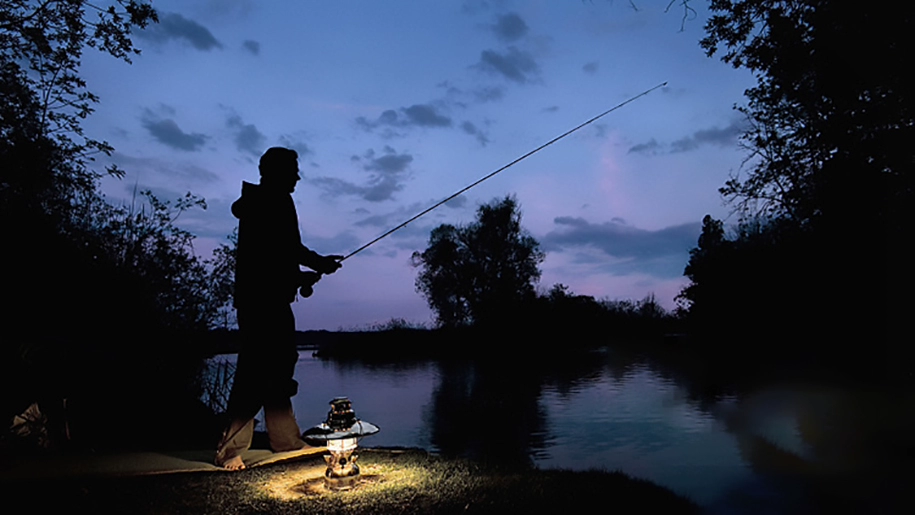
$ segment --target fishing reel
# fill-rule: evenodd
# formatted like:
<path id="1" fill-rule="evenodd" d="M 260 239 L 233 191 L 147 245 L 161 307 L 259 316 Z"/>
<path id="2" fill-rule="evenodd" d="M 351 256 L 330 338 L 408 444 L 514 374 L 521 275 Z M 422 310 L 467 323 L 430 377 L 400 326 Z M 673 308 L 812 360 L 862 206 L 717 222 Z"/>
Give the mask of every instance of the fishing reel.
<path id="1" fill-rule="evenodd" d="M 310 297 L 313 293 L 313 287 L 320 279 L 322 275 L 321 273 L 310 271 L 300 272 L 299 281 L 299 294 L 304 298 Z"/>

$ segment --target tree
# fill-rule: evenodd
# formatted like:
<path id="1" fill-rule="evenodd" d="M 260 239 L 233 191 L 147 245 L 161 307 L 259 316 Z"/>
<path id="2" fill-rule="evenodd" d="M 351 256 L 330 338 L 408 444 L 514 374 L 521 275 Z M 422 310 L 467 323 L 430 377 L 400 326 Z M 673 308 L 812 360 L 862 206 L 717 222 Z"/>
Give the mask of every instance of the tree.
<path id="1" fill-rule="evenodd" d="M 725 240 L 724 231 L 722 222 L 707 215 L 702 219 L 702 229 L 698 242 L 698 246 L 689 251 L 690 257 L 683 274 L 690 280 L 690 284 L 683 288 L 676 298 L 677 302 L 691 310 L 693 317 L 699 316 L 698 310 L 706 310 L 709 295 L 706 291 L 712 290 L 712 296 L 720 294 L 719 280 L 722 276 L 721 271 L 722 260 L 726 260 L 727 249 L 731 242 Z"/>
<path id="2" fill-rule="evenodd" d="M 130 62 L 130 56 L 139 53 L 130 40 L 131 31 L 157 21 L 156 11 L 144 0 L 11 0 L 0 3 L 0 239 L 4 245 L 0 266 L 3 273 L 17 275 L 7 280 L 0 296 L 5 310 L 0 345 L 0 417 L 19 412 L 37 399 L 44 410 L 67 397 L 69 414 L 86 414 L 84 436 L 118 433 L 138 442 L 170 431 L 168 420 L 182 416 L 182 405 L 193 411 L 201 398 L 196 383 L 202 359 L 199 332 L 219 323 L 227 301 L 225 280 L 212 275 L 231 263 L 231 248 L 226 247 L 209 263 L 193 254 L 193 236 L 175 225 L 178 214 L 205 204 L 191 194 L 172 204 L 145 193 L 141 207 L 111 205 L 99 190 L 99 180 L 105 173 L 121 177 L 120 169 L 97 170 L 92 158 L 113 151 L 108 144 L 85 135 L 81 124 L 98 100 L 80 76 L 80 56 L 89 47 Z M 91 428 L 93 424 L 112 425 L 116 421 L 131 429 L 119 432 Z M 110 415 L 98 423 L 95 414 L 104 411 Z"/>
<path id="3" fill-rule="evenodd" d="M 706 25 L 707 36 L 700 43 L 710 56 L 724 48 L 723 61 L 755 71 L 759 83 L 747 91 L 748 105 L 741 108 L 753 126 L 743 138 L 754 160 L 747 176 L 731 178 L 720 191 L 739 204 L 769 215 L 790 217 L 799 224 L 846 223 L 863 215 L 878 226 L 893 226 L 910 208 L 915 151 L 910 143 L 915 137 L 915 84 L 911 75 L 898 72 L 909 67 L 915 47 L 915 16 L 907 10 L 886 9 L 883 5 L 821 0 L 711 0 L 711 8 L 714 13 Z M 850 216 L 849 196 L 854 196 L 860 209 Z"/>
<path id="4" fill-rule="evenodd" d="M 5 167 L 0 179 L 3 195 L 31 195 L 42 201 L 44 210 L 60 209 L 67 203 L 78 202 L 83 195 L 95 195 L 96 181 L 100 174 L 89 166 L 93 154 L 112 152 L 109 144 L 85 136 L 80 122 L 93 112 L 92 106 L 98 99 L 79 75 L 80 58 L 85 47 L 92 47 L 129 62 L 131 54 L 139 54 L 129 38 L 132 27 L 142 28 L 157 20 L 157 14 L 148 3 L 135 0 L 115 0 L 104 7 L 82 0 L 11 0 L 0 6 L 0 91 L 3 99 L 0 103 L 0 133 L 4 142 L 0 151 Z M 121 170 L 111 167 L 109 172 L 120 176 Z"/>
<path id="5" fill-rule="evenodd" d="M 734 175 L 720 190 L 740 214 L 734 238 L 721 238 L 721 227 L 705 224 L 699 247 L 693 251 L 686 272 L 692 282 L 680 296 L 691 302 L 691 318 L 710 324 L 723 320 L 730 325 L 723 333 L 761 329 L 771 334 L 806 329 L 812 337 L 803 341 L 812 348 L 827 335 L 887 342 L 897 340 L 884 331 L 900 331 L 911 305 L 912 273 L 905 244 L 911 234 L 915 127 L 915 80 L 899 70 L 908 68 L 915 46 L 915 15 L 906 10 L 892 10 L 880 5 L 822 0 L 712 0 L 706 36 L 700 43 L 710 57 L 720 51 L 725 62 L 754 71 L 758 84 L 746 92 L 747 104 L 739 108 L 751 125 L 741 140 L 750 153 L 742 175 Z M 717 238 L 719 245 L 705 245 Z M 880 354 L 874 344 L 871 355 Z"/>
<path id="6" fill-rule="evenodd" d="M 80 59 L 84 48 L 94 48 L 130 63 L 130 56 L 139 53 L 130 40 L 131 31 L 157 21 L 157 14 L 146 1 L 114 0 L 100 5 L 82 0 L 18 0 L 4 3 L 0 11 L 0 129 L 0 160 L 5 164 L 0 175 L 0 238 L 17 252 L 4 257 L 6 269 L 15 269 L 31 279 L 24 289 L 8 289 L 4 293 L 24 310 L 16 320 L 24 321 L 27 332 L 43 294 L 65 283 L 98 293 L 95 307 L 113 324 L 175 330 L 198 330 L 217 325 L 231 285 L 212 274 L 224 271 L 230 249 L 221 249 L 213 261 L 204 261 L 193 254 L 193 235 L 174 225 L 179 214 L 189 209 L 206 206 L 203 200 L 189 194 L 172 205 L 144 191 L 143 206 L 113 206 L 105 200 L 98 188 L 102 173 L 93 168 L 93 155 L 114 150 L 106 143 L 84 135 L 80 122 L 92 113 L 92 104 L 99 101 L 79 75 Z M 76 308 L 63 325 L 67 331 L 78 331 L 78 327 L 98 325 L 98 317 Z M 124 172 L 110 167 L 106 172 L 119 177 Z"/>
<path id="7" fill-rule="evenodd" d="M 521 216 L 516 200 L 510 195 L 501 200 L 495 200 L 478 208 L 476 221 L 461 227 L 444 224 L 432 230 L 426 251 L 413 253 L 413 264 L 421 269 L 416 281 L 416 289 L 423 294 L 436 315 L 439 324 L 448 327 L 475 324 L 501 324 L 511 319 L 523 305 L 536 297 L 535 285 L 540 276 L 539 264 L 545 259 L 537 241 L 520 226 Z"/>

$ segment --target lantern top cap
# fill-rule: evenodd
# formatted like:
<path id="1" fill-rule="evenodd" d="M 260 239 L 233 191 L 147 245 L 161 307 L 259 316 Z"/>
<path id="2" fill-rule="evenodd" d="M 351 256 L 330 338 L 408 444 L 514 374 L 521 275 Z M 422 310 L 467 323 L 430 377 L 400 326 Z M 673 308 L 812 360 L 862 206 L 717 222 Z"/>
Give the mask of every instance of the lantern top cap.
<path id="1" fill-rule="evenodd" d="M 355 422 L 351 427 L 343 430 L 335 430 L 326 424 L 322 423 L 307 430 L 303 433 L 302 438 L 310 445 L 317 446 L 326 445 L 327 441 L 354 438 L 359 438 L 375 434 L 379 432 L 380 428 L 373 424 L 359 420 Z"/>
<path id="2" fill-rule="evenodd" d="M 336 397 L 330 401 L 331 408 L 325 421 L 305 431 L 302 436 L 305 441 L 311 445 L 323 445 L 332 440 L 352 438 L 358 438 L 374 434 L 380 431 L 379 427 L 371 423 L 359 420 L 352 409 L 351 401 L 346 397 Z"/>

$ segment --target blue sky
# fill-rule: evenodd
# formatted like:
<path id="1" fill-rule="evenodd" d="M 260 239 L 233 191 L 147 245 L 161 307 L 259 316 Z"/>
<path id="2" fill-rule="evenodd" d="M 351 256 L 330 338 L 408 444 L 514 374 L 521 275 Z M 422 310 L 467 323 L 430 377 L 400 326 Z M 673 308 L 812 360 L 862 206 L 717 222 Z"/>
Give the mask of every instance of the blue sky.
<path id="1" fill-rule="evenodd" d="M 733 107 L 753 83 L 751 74 L 707 57 L 698 45 L 706 15 L 701 9 L 684 23 L 676 5 L 665 14 L 666 0 L 615 1 L 303 1 L 204 0 L 153 2 L 161 22 L 133 36 L 142 53 L 130 65 L 91 51 L 83 56 L 83 76 L 101 101 L 85 125 L 88 134 L 113 144 L 116 152 L 98 165 L 116 163 L 128 173 L 123 180 L 106 179 L 102 185 L 110 201 L 129 201 L 135 187 L 150 189 L 164 199 L 175 199 L 189 191 L 206 198 L 208 210 L 185 213 L 178 222 L 197 235 L 196 250 L 204 256 L 236 226 L 228 208 L 239 195 L 242 181 L 257 182 L 257 158 L 270 146 L 286 146 L 299 151 L 302 179 L 294 195 L 304 244 L 323 254 L 346 254 L 427 207 L 543 143 L 619 103 L 666 80 L 670 83 L 518 164 L 348 260 L 339 272 L 320 281 L 313 296 L 293 303 L 299 329 L 357 328 L 396 317 L 422 323 L 432 319 L 424 300 L 413 288 L 417 271 L 410 264 L 411 252 L 424 249 L 431 229 L 440 223 L 468 223 L 479 204 L 513 193 L 522 207 L 522 223 L 547 252 L 540 287 L 563 283 L 576 293 L 611 299 L 639 299 L 652 292 L 668 309 L 685 280 L 681 275 L 705 214 L 725 219 L 731 211 L 716 191 L 731 174 L 738 173 L 746 154 L 737 144 L 743 121 Z"/>

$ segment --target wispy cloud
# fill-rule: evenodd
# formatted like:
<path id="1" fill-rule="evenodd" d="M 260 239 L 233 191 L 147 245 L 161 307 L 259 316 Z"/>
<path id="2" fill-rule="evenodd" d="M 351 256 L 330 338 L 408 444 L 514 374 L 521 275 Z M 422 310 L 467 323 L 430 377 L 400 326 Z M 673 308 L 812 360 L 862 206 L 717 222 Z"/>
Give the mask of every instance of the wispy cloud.
<path id="1" fill-rule="evenodd" d="M 503 100 L 505 93 L 504 88 L 500 87 L 481 87 L 473 92 L 474 98 L 481 103 Z"/>
<path id="2" fill-rule="evenodd" d="M 155 183 L 155 178 L 162 178 L 162 182 L 173 183 L 177 181 L 205 184 L 218 182 L 220 178 L 217 174 L 207 169 L 194 164 L 178 162 L 157 157 L 137 157 L 118 152 L 109 157 L 99 159 L 104 163 L 115 164 L 124 169 L 133 176 L 142 177 L 150 183 Z M 130 189 L 134 187 L 129 182 L 124 182 L 124 187 Z"/>
<path id="3" fill-rule="evenodd" d="M 252 40 L 245 40 L 242 44 L 242 48 L 247 51 L 254 55 L 259 55 L 260 51 L 260 43 L 256 41 Z"/>
<path id="4" fill-rule="evenodd" d="M 500 41 L 507 42 L 514 42 L 524 37 L 528 33 L 529 28 L 525 21 L 516 13 L 509 13 L 507 14 L 498 16 L 496 22 L 492 27 L 493 32 Z"/>
<path id="5" fill-rule="evenodd" d="M 666 145 L 659 142 L 654 138 L 642 143 L 634 145 L 629 149 L 627 153 L 636 153 L 651 156 L 666 153 L 679 153 L 692 151 L 707 145 L 714 145 L 724 147 L 736 145 L 740 136 L 748 129 L 745 120 L 736 120 L 722 128 L 716 126 L 711 128 L 698 130 L 691 134 L 670 143 L 669 150 L 665 152 Z"/>
<path id="6" fill-rule="evenodd" d="M 696 131 L 692 135 L 682 138 L 671 143 L 671 153 L 684 152 L 697 149 L 701 146 L 710 144 L 714 145 L 723 146 L 735 145 L 740 135 L 746 131 L 747 126 L 745 121 L 735 121 L 723 128 L 715 127 Z"/>
<path id="7" fill-rule="evenodd" d="M 408 107 L 403 107 L 397 110 L 390 109 L 383 112 L 373 121 L 361 116 L 356 119 L 357 125 L 369 131 L 379 128 L 408 128 L 413 127 L 436 128 L 447 128 L 453 125 L 452 119 L 444 114 L 435 106 L 431 104 L 415 104 Z"/>
<path id="8" fill-rule="evenodd" d="M 475 137 L 482 146 L 486 146 L 490 141 L 487 134 L 470 121 L 464 121 L 461 125 L 461 129 L 466 133 Z"/>
<path id="9" fill-rule="evenodd" d="M 145 109 L 141 121 L 142 125 L 154 139 L 163 144 L 172 148 L 185 151 L 198 151 L 202 149 L 208 138 L 207 136 L 201 133 L 189 133 L 182 130 L 174 119 L 170 118 L 161 118 L 156 113 L 149 109 Z M 169 113 L 174 114 L 174 110 L 170 108 L 163 106 L 164 110 Z"/>
<path id="10" fill-rule="evenodd" d="M 223 46 L 206 27 L 177 13 L 160 13 L 158 23 L 136 33 L 139 38 L 158 43 L 163 43 L 169 40 L 182 41 L 189 44 L 198 50 L 207 51 L 215 49 L 221 49 Z"/>
<path id="11" fill-rule="evenodd" d="M 234 134 L 234 142 L 238 150 L 249 154 L 258 158 L 266 149 L 266 136 L 260 132 L 254 124 L 246 124 L 238 114 L 232 114 L 227 120 L 226 125 Z"/>
<path id="12" fill-rule="evenodd" d="M 333 177 L 318 177 L 309 179 L 310 183 L 323 190 L 325 194 L 333 197 L 345 195 L 358 196 L 368 201 L 375 202 L 393 199 L 394 194 L 404 188 L 404 183 L 409 177 L 409 167 L 414 159 L 412 155 L 405 153 L 399 153 L 391 147 L 386 146 L 380 155 L 370 148 L 361 156 L 353 156 L 352 160 L 362 164 L 363 170 L 371 173 L 365 184 L 360 184 Z"/>
<path id="13" fill-rule="evenodd" d="M 621 275 L 638 272 L 663 277 L 680 277 L 688 258 L 689 249 L 695 246 L 701 228 L 698 222 L 678 225 L 652 231 L 636 228 L 619 219 L 601 223 L 592 223 L 578 217 L 558 217 L 554 219 L 557 229 L 548 233 L 542 240 L 544 250 L 575 253 L 587 249 L 595 249 L 608 258 L 607 267 L 614 273 Z"/>
<path id="14" fill-rule="evenodd" d="M 481 53 L 480 60 L 475 67 L 487 73 L 499 76 L 519 84 L 539 82 L 540 74 L 540 67 L 531 53 L 511 46 L 504 52 L 499 52 L 495 50 L 485 50 Z"/>
<path id="15" fill-rule="evenodd" d="M 648 155 L 654 155 L 659 153 L 661 146 L 657 141 L 653 138 L 648 141 L 644 143 L 637 144 L 631 147 L 628 151 L 628 153 L 638 153 Z"/>
<path id="16" fill-rule="evenodd" d="M 284 147 L 289 148 L 296 151 L 300 157 L 306 156 L 314 153 L 313 149 L 305 142 L 298 138 L 288 135 L 282 135 L 279 139 L 280 145 Z"/>

